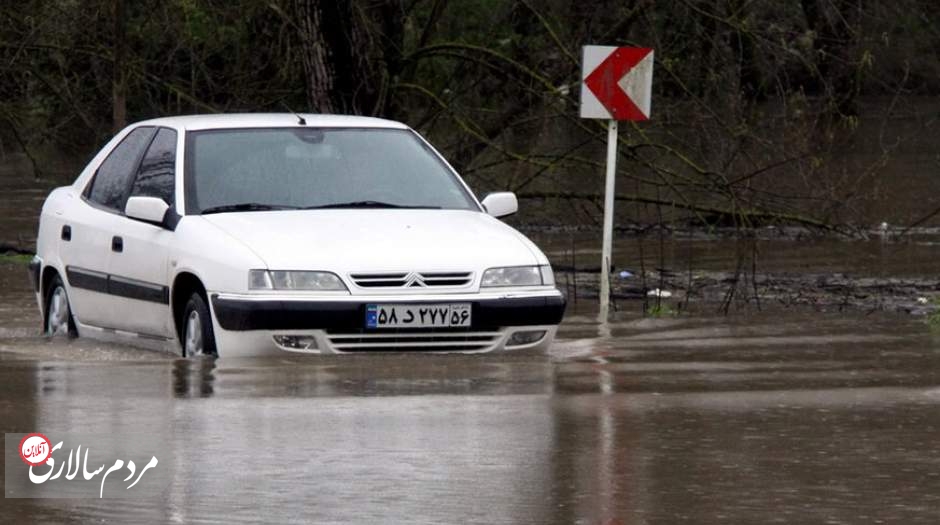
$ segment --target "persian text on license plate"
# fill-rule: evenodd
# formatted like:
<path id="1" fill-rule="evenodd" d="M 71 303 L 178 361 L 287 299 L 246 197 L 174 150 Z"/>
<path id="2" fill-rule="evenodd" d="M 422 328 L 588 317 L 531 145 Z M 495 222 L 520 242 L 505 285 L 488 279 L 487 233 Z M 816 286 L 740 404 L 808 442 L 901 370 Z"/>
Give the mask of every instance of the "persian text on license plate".
<path id="1" fill-rule="evenodd" d="M 366 328 L 404 328 L 408 327 L 417 328 L 440 327 L 471 327 L 471 305 L 467 303 L 459 303 L 457 304 L 369 304 L 366 308 Z"/>

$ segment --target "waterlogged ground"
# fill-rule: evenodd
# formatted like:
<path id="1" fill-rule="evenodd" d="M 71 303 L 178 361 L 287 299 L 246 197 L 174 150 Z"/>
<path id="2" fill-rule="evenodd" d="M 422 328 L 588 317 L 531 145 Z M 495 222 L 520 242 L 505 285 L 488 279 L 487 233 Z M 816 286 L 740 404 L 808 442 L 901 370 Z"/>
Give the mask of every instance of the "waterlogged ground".
<path id="1" fill-rule="evenodd" d="M 889 313 L 820 313 L 805 309 L 750 309 L 725 318 L 706 310 L 679 318 L 642 319 L 636 303 L 628 303 L 604 325 L 583 300 L 567 315 L 560 339 L 547 355 L 459 356 L 388 355 L 191 362 L 156 353 L 83 341 L 50 341 L 36 335 L 37 313 L 20 265 L 0 266 L 0 426 L 3 432 L 102 432 L 132 436 L 144 433 L 164 443 L 169 457 L 160 459 L 173 478 L 167 492 L 142 500 L 0 499 L 0 522 L 213 523 L 663 523 L 939 523 L 940 519 L 940 340 L 919 317 Z"/>
<path id="2" fill-rule="evenodd" d="M 637 309 L 628 301 L 647 298 L 658 290 L 670 298 L 651 305 L 648 299 L 646 307 L 656 306 L 667 311 L 686 309 L 715 312 L 725 305 L 725 310 L 792 308 L 818 312 L 851 312 L 855 313 L 894 312 L 926 317 L 938 311 L 940 303 L 940 275 L 936 270 L 940 255 L 940 230 L 929 227 L 906 233 L 902 228 L 856 232 L 868 238 L 818 237 L 799 230 L 762 229 L 745 233 L 752 238 L 733 239 L 729 230 L 707 233 L 702 231 L 670 232 L 660 239 L 655 231 L 642 237 L 615 236 L 611 288 L 615 301 L 625 301 L 624 310 Z M 599 287 L 600 235 L 588 232 L 540 232 L 531 235 L 544 250 L 555 268 L 558 285 L 573 297 L 596 299 Z"/>

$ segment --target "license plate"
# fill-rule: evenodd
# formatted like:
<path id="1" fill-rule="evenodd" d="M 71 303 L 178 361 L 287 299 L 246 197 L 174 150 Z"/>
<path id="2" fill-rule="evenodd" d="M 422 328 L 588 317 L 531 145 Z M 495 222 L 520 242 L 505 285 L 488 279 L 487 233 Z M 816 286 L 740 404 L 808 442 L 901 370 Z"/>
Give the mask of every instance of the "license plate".
<path id="1" fill-rule="evenodd" d="M 369 304 L 366 308 L 366 328 L 396 328 L 461 327 L 471 327 L 471 305 L 466 303 L 457 304 L 425 304 L 415 305 L 393 304 Z"/>

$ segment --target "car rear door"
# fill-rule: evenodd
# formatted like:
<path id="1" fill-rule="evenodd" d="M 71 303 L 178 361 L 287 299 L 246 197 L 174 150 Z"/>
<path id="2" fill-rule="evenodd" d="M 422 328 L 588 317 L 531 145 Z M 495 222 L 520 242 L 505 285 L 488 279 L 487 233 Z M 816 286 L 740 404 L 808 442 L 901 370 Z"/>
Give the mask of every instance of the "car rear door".
<path id="1" fill-rule="evenodd" d="M 62 218 L 59 247 L 69 288 L 69 296 L 74 315 L 80 323 L 103 328 L 113 328 L 115 315 L 112 298 L 109 292 L 108 269 L 113 243 L 113 233 L 121 216 L 120 206 L 125 199 L 126 191 L 141 159 L 154 134 L 154 127 L 139 127 L 129 132 L 98 167 L 94 176 L 73 205 L 68 206 L 68 212 Z"/>
<path id="2" fill-rule="evenodd" d="M 119 313 L 114 319 L 115 328 L 157 338 L 172 338 L 174 334 L 169 297 L 168 252 L 175 233 L 165 227 L 121 216 L 117 222 L 114 234 L 121 247 L 110 252 L 109 271 L 113 303 Z M 161 198 L 172 208 L 167 213 L 175 214 L 175 182 L 178 135 L 174 129 L 159 127 L 140 164 L 130 188 L 128 196 L 143 196 Z"/>

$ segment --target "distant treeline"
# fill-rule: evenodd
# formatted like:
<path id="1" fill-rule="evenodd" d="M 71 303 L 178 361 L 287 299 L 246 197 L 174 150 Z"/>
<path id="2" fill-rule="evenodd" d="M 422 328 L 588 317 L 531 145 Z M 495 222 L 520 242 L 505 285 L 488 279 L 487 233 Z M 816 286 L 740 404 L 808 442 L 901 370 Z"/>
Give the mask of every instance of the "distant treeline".
<path id="1" fill-rule="evenodd" d="M 926 102 L 940 93 L 940 3 L 929 0 L 671 0 L 516 0 L 25 0 L 0 4 L 0 138 L 5 150 L 25 151 L 41 175 L 46 157 L 58 153 L 84 159 L 125 123 L 161 115 L 237 111 L 301 111 L 376 115 L 403 121 L 425 133 L 479 190 L 507 189 L 552 202 L 572 220 L 588 222 L 596 218 L 602 175 L 603 122 L 578 119 L 581 45 L 642 45 L 656 49 L 652 122 L 623 127 L 619 198 L 638 205 L 627 220 L 685 220 L 746 226 L 779 221 L 822 227 L 855 220 L 878 182 L 906 142 L 926 135 L 938 112 Z M 892 125 L 899 117 L 912 125 Z"/>

